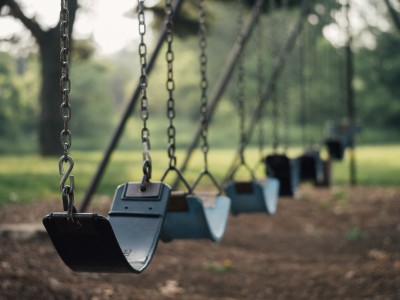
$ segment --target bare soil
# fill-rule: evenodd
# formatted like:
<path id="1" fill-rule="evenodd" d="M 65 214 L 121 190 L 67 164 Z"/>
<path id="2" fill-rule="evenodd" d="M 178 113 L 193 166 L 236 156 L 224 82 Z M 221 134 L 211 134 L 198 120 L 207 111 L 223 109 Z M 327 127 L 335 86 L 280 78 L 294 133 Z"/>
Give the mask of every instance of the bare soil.
<path id="1" fill-rule="evenodd" d="M 215 244 L 209 241 L 174 241 L 168 244 L 160 242 L 154 258 L 147 270 L 142 275 L 118 274 L 75 273 L 64 265 L 46 235 L 30 238 L 0 237 L 0 299 L 221 299 L 400 299 L 400 187 L 367 187 L 319 189 L 309 186 L 302 186 L 299 199 L 281 199 L 276 215 L 252 214 L 230 217 L 225 237 L 221 243 Z M 60 210 L 61 201 L 44 201 L 30 205 L 11 205 L 0 208 L 0 219 L 2 224 L 17 223 L 39 223 L 44 215 L 53 210 Z M 111 199 L 104 198 L 96 202 L 93 208 L 102 213 L 106 212 Z"/>

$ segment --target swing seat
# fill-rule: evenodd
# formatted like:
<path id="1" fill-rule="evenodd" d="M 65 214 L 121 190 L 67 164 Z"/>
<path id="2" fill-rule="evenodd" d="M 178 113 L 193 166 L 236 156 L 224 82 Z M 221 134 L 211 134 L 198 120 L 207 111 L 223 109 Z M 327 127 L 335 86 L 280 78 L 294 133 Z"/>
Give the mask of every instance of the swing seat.
<path id="1" fill-rule="evenodd" d="M 229 198 L 221 195 L 215 197 L 215 194 L 205 193 L 188 194 L 180 191 L 172 192 L 168 208 L 163 226 L 161 231 L 160 238 L 163 242 L 170 242 L 175 239 L 209 239 L 215 242 L 219 242 L 222 238 L 226 228 L 231 202 Z"/>
<path id="2" fill-rule="evenodd" d="M 73 222 L 67 212 L 54 212 L 44 217 L 43 223 L 58 253 L 66 265 L 76 272 L 103 272 L 122 273 L 127 272 L 140 273 L 148 266 L 156 249 L 170 194 L 170 187 L 160 182 L 148 183 L 144 192 L 139 191 L 140 183 L 128 183 L 118 186 L 115 193 L 108 219 L 95 213 L 73 213 Z"/>
<path id="3" fill-rule="evenodd" d="M 227 195 L 231 200 L 231 214 L 236 215 L 243 213 L 265 212 L 271 215 L 275 213 L 277 208 L 279 191 L 279 181 L 275 178 L 270 178 L 263 184 L 256 181 L 235 181 L 229 182 L 223 187 Z"/>
<path id="4" fill-rule="evenodd" d="M 323 163 L 320 156 L 319 152 L 315 150 L 309 149 L 304 154 L 299 157 L 300 163 L 300 180 L 304 181 L 311 180 L 317 183 L 321 182 L 323 179 Z"/>
<path id="5" fill-rule="evenodd" d="M 275 154 L 266 156 L 265 160 L 267 168 L 266 169 L 266 173 L 269 178 L 273 177 L 278 179 L 280 183 L 279 196 L 286 196 L 295 197 L 296 195 L 300 179 L 300 159 L 290 159 L 285 155 Z"/>
<path id="6" fill-rule="evenodd" d="M 345 145 L 343 141 L 339 139 L 328 139 L 325 141 L 330 159 L 337 160 L 343 160 L 345 151 Z"/>

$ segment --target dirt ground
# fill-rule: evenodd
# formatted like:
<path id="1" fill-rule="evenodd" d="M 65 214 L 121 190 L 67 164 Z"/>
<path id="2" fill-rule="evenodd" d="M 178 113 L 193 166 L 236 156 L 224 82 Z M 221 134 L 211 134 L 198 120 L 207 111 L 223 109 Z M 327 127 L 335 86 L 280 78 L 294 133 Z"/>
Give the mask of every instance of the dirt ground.
<path id="1" fill-rule="evenodd" d="M 379 187 L 334 187 L 330 189 L 317 189 L 311 186 L 302 186 L 299 199 L 281 199 L 276 216 L 261 214 L 242 215 L 230 218 L 225 238 L 218 245 L 208 241 L 175 241 L 167 245 L 160 242 L 154 258 L 147 270 L 142 275 L 120 274 L 74 273 L 65 266 L 45 234 L 34 238 L 22 238 L 0 237 L 0 299 L 222 299 L 400 299 L 400 187 L 383 188 Z M 39 223 L 42 217 L 52 210 L 59 210 L 62 201 L 45 201 L 32 205 L 23 206 L 11 205 L 0 208 L 0 223 Z M 95 209 L 103 213 L 110 199 L 101 199 Z"/>

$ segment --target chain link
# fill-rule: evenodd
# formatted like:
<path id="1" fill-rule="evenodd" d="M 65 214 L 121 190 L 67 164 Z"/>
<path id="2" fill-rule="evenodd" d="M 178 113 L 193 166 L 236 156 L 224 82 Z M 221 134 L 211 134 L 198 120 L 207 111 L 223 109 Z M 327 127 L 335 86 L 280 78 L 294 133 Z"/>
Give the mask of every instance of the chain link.
<path id="1" fill-rule="evenodd" d="M 241 31 L 243 26 L 244 13 L 244 9 L 242 0 L 237 0 L 238 11 L 238 15 L 237 24 L 239 36 L 239 41 L 241 48 L 240 53 L 238 57 L 237 92 L 237 99 L 239 119 L 240 146 L 239 153 L 242 165 L 244 162 L 244 150 L 246 141 L 245 130 L 245 106 L 244 99 L 245 95 L 244 66 L 243 55 L 244 47 L 243 49 L 244 44 L 243 42 L 244 38 Z"/>
<path id="2" fill-rule="evenodd" d="M 60 139 L 63 150 L 64 156 L 68 156 L 68 149 L 71 147 L 72 139 L 71 133 L 69 129 L 69 122 L 71 119 L 71 106 L 69 102 L 69 96 L 71 87 L 71 83 L 69 77 L 69 55 L 70 49 L 69 26 L 69 19 L 68 0 L 61 0 L 60 23 L 60 62 L 61 68 L 60 89 L 62 97 L 62 103 L 60 107 L 60 114 L 63 121 L 63 129 L 60 135 Z"/>
<path id="3" fill-rule="evenodd" d="M 62 193 L 62 198 L 64 210 L 68 210 L 69 220 L 74 223 L 72 213 L 76 211 L 73 201 L 74 199 L 74 177 L 71 173 L 74 166 L 74 161 L 72 157 L 67 154 L 72 144 L 72 137 L 71 132 L 69 129 L 69 124 L 72 115 L 71 110 L 71 106 L 69 100 L 69 96 L 71 88 L 71 82 L 69 78 L 69 73 L 70 37 L 68 0 L 61 0 L 60 19 L 60 65 L 61 69 L 60 88 L 62 103 L 60 107 L 60 115 L 63 122 L 63 128 L 60 134 L 60 138 L 63 154 L 59 160 L 59 173 L 62 177 L 60 183 L 60 189 Z M 64 172 L 64 163 L 68 164 L 68 168 Z M 69 178 L 69 185 L 64 184 Z"/>
<path id="4" fill-rule="evenodd" d="M 271 102 L 272 128 L 272 145 L 273 151 L 275 154 L 279 146 L 279 116 L 277 88 L 277 84 L 275 81 L 273 84 L 271 98 Z M 276 18 L 274 18 L 274 14 L 276 10 L 276 0 L 270 0 L 269 5 L 270 15 L 271 15 L 269 24 L 276 22 Z M 277 56 L 278 51 L 276 42 L 271 44 L 271 52 L 273 57 Z M 269 40 L 274 40 L 276 34 L 275 30 L 270 30 Z M 272 26 L 270 27 L 273 29 L 276 27 Z"/>
<path id="5" fill-rule="evenodd" d="M 149 137 L 150 133 L 147 127 L 147 122 L 149 115 L 148 108 L 147 89 L 148 81 L 148 77 L 146 72 L 147 62 L 147 46 L 144 41 L 144 37 L 146 32 L 146 28 L 144 10 L 144 0 L 138 0 L 138 11 L 139 29 L 140 41 L 139 48 L 140 68 L 141 74 L 140 78 L 141 96 L 141 108 L 140 115 L 143 122 L 142 137 L 142 141 Z"/>
<path id="6" fill-rule="evenodd" d="M 140 113 L 141 120 L 143 121 L 143 127 L 141 131 L 141 136 L 143 148 L 143 177 L 140 190 L 141 189 L 142 191 L 146 190 L 146 183 L 151 179 L 152 173 L 152 163 L 150 153 L 150 131 L 147 126 L 147 122 L 149 117 L 148 102 L 147 94 L 148 78 L 146 69 L 147 67 L 147 46 L 144 39 L 146 32 L 146 27 L 144 9 L 144 0 L 138 0 L 138 24 L 140 39 L 139 47 L 139 51 L 140 73 L 141 71 L 140 80 L 140 86 L 141 90 L 140 101 L 141 108 Z"/>
<path id="7" fill-rule="evenodd" d="M 279 114 L 278 105 L 277 92 L 276 83 L 274 83 L 274 85 L 272 95 L 272 122 L 273 120 L 272 129 L 272 144 L 273 152 L 276 152 L 279 146 Z"/>
<path id="8" fill-rule="evenodd" d="M 208 60 L 206 52 L 207 44 L 205 19 L 206 17 L 205 4 L 205 0 L 198 0 L 199 16 L 199 36 L 200 58 L 199 56 L 200 63 L 200 67 L 201 79 L 200 83 L 201 91 L 200 105 L 201 121 L 201 133 L 202 143 L 201 148 L 203 152 L 205 165 L 205 170 L 209 169 L 208 168 L 208 164 L 207 155 L 209 150 L 208 137 L 208 109 L 207 105 L 208 101 L 207 92 L 208 87 L 207 70 L 207 66 Z"/>
<path id="9" fill-rule="evenodd" d="M 174 53 L 172 49 L 173 35 L 173 15 L 174 13 L 171 0 L 166 0 L 165 12 L 167 17 L 166 25 L 166 34 L 165 38 L 167 45 L 166 59 L 167 65 L 167 75 L 166 88 L 168 92 L 167 109 L 167 116 L 169 120 L 169 125 L 167 129 L 168 139 L 168 155 L 170 159 L 169 168 L 175 168 L 177 159 L 175 154 L 176 144 L 176 130 L 173 121 L 176 115 L 175 110 L 175 102 L 173 97 L 173 93 L 175 89 L 175 86 L 173 70 Z"/>
<path id="10" fill-rule="evenodd" d="M 290 128 L 289 124 L 290 116 L 289 106 L 290 106 L 289 100 L 289 96 L 287 92 L 287 88 L 283 86 L 282 91 L 282 95 L 283 99 L 282 103 L 283 107 L 284 125 L 284 152 L 286 153 L 289 147 L 290 133 Z M 284 14 L 284 17 L 287 21 L 289 12 L 288 9 L 288 0 L 283 0 L 282 2 Z M 283 29 L 284 29 L 285 39 L 289 36 L 289 29 L 287 25 L 287 22 L 284 22 Z M 288 68 L 283 69 L 283 82 L 288 82 Z M 288 66 L 291 66 L 290 62 Z"/>
<path id="11" fill-rule="evenodd" d="M 264 55 L 263 34 L 264 34 L 263 29 L 262 19 L 260 14 L 257 21 L 256 41 L 257 59 L 257 74 L 258 84 L 257 89 L 258 97 L 261 104 L 262 98 L 264 82 L 265 78 L 264 69 L 264 64 L 263 53 Z M 257 113 L 259 114 L 258 125 L 259 130 L 258 139 L 259 154 L 261 161 L 263 157 L 264 141 L 264 126 L 263 128 L 264 123 L 263 121 L 264 113 L 263 109 Z"/>

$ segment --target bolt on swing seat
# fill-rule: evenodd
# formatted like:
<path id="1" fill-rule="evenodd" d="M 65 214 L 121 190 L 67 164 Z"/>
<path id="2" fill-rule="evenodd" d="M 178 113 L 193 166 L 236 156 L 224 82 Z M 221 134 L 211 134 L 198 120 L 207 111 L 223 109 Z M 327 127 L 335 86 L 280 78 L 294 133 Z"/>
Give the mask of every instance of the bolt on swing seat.
<path id="1" fill-rule="evenodd" d="M 284 154 L 272 154 L 265 157 L 266 171 L 266 176 L 273 177 L 278 179 L 280 183 L 279 196 L 287 196 L 294 197 L 296 196 L 299 183 L 300 179 L 300 167 L 301 167 L 299 159 L 290 159 Z"/>
<path id="2" fill-rule="evenodd" d="M 118 186 L 115 193 L 108 219 L 95 213 L 84 213 L 58 212 L 51 213 L 44 217 L 43 223 L 58 253 L 66 265 L 76 272 L 105 272 L 122 273 L 127 272 L 140 273 L 148 266 L 156 249 L 165 215 L 170 194 L 170 187 L 162 182 L 147 182 L 145 191 L 140 191 L 141 183 L 128 183 Z"/>
<path id="3" fill-rule="evenodd" d="M 300 180 L 302 181 L 311 180 L 315 183 L 322 182 L 323 178 L 323 163 L 321 159 L 319 151 L 312 149 L 308 149 L 298 158 L 300 162 Z"/>
<path id="4" fill-rule="evenodd" d="M 271 177 L 264 182 L 256 181 L 252 171 L 246 164 L 239 164 L 233 171 L 230 176 L 230 181 L 224 185 L 225 192 L 231 200 L 231 212 L 233 215 L 237 215 L 241 213 L 247 213 L 264 212 L 270 215 L 274 214 L 276 212 L 279 198 L 279 189 L 280 183 L 278 179 Z M 252 178 L 250 181 L 239 181 L 233 180 L 234 176 L 241 165 L 243 165 L 249 172 Z"/>
<path id="5" fill-rule="evenodd" d="M 178 175 L 186 187 L 189 192 L 179 191 L 172 191 L 164 223 L 160 235 L 160 239 L 164 242 L 170 242 L 175 239 L 209 239 L 215 242 L 219 242 L 222 238 L 225 232 L 230 209 L 231 202 L 229 198 L 223 195 L 216 195 L 215 193 L 205 192 L 193 193 L 194 187 L 190 188 L 187 182 L 179 171 L 175 169 Z M 201 174 L 194 186 L 198 183 L 200 178 L 204 175 L 209 175 L 214 180 L 209 172 Z"/>

